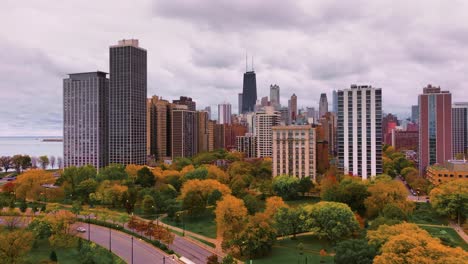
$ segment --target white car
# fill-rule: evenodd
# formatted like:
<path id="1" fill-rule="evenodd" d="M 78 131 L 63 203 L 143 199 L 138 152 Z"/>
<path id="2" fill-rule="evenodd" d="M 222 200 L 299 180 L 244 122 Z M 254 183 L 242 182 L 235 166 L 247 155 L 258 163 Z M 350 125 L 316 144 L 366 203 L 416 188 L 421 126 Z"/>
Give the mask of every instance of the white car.
<path id="1" fill-rule="evenodd" d="M 87 230 L 83 227 L 78 227 L 76 230 L 81 233 L 87 232 L 85 231 Z"/>

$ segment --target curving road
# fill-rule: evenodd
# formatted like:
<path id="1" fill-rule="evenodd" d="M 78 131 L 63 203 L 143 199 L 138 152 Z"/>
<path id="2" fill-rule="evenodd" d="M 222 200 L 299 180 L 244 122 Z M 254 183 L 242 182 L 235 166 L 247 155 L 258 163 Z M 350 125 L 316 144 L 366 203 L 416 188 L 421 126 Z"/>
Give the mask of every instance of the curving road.
<path id="1" fill-rule="evenodd" d="M 146 264 L 150 263 L 159 264 L 167 264 L 180 263 L 162 251 L 147 243 L 139 239 L 135 238 L 133 240 L 133 264 Z M 114 230 L 111 231 L 111 251 L 128 263 L 132 263 L 131 258 L 132 236 L 122 232 Z M 78 234 L 83 238 L 88 239 L 88 232 L 90 231 L 90 240 L 97 244 L 98 244 L 105 248 L 109 248 L 109 230 L 108 228 L 95 225 L 90 225 L 90 230 L 88 230 L 88 224 L 80 224 L 76 226 L 81 226 L 85 228 L 87 232 Z"/>

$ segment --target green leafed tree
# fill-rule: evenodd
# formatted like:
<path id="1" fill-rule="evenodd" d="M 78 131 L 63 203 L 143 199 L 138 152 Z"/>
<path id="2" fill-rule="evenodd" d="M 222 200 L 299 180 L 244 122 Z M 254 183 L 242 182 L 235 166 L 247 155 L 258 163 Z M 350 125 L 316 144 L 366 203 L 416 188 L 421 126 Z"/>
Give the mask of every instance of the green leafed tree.
<path id="1" fill-rule="evenodd" d="M 144 167 L 138 171 L 137 174 L 137 178 L 135 183 L 140 185 L 143 187 L 152 187 L 155 185 L 156 181 L 156 179 L 154 175 L 148 167 Z"/>
<path id="2" fill-rule="evenodd" d="M 300 180 L 298 178 L 286 175 L 280 175 L 282 176 L 278 176 L 273 179 L 273 189 L 276 194 L 286 200 L 290 200 L 296 198 L 299 190 L 299 184 Z"/>
<path id="3" fill-rule="evenodd" d="M 321 202 L 316 204 L 307 206 L 306 209 L 310 215 L 306 221 L 312 231 L 314 231 L 319 238 L 325 238 L 331 241 L 337 241 L 337 240 L 349 237 L 355 232 L 359 230 L 359 224 L 354 214 L 348 205 L 342 203 L 330 202 Z"/>
<path id="4" fill-rule="evenodd" d="M 275 216 L 276 227 L 280 235 L 293 235 L 294 239 L 298 233 L 303 232 L 307 230 L 307 225 L 306 221 L 307 217 L 307 211 L 301 206 L 294 208 L 287 207 L 283 207 L 279 208 Z"/>
<path id="5" fill-rule="evenodd" d="M 349 239 L 351 240 L 340 241 L 336 246 L 335 264 L 349 264 L 351 263 L 356 264 L 372 264 L 373 260 L 377 253 L 375 247 L 368 245 L 367 240 L 363 239 Z"/>

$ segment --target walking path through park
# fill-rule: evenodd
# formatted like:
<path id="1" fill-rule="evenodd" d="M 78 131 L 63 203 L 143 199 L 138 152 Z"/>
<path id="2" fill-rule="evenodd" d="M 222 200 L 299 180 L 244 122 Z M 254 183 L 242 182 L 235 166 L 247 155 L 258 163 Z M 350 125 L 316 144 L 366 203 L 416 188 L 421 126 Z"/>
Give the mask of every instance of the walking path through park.
<path id="1" fill-rule="evenodd" d="M 457 224 L 453 222 L 450 222 L 449 224 L 459 235 L 467 244 L 468 242 L 468 235 L 464 232 L 463 228 L 462 228 Z"/>

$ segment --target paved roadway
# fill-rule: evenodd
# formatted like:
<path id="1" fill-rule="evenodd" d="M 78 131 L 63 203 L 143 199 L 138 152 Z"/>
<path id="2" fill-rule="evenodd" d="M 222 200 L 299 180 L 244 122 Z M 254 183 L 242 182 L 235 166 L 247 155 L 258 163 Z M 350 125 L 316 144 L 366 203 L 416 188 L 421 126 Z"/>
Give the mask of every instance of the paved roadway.
<path id="1" fill-rule="evenodd" d="M 180 263 L 172 259 L 172 257 L 151 245 L 141 240 L 134 238 L 133 243 L 133 264 L 147 264 L 151 263 L 158 264 L 167 264 Z M 131 249 L 132 243 L 131 236 L 125 233 L 114 230 L 112 230 L 111 235 L 112 240 L 111 245 L 112 251 L 128 263 L 131 263 Z M 107 228 L 95 225 L 90 225 L 90 240 L 105 248 L 109 249 L 109 229 Z M 80 233 L 80 236 L 87 240 L 88 236 L 88 224 L 81 223 L 76 225 L 86 228 L 86 233 Z"/>
<path id="2" fill-rule="evenodd" d="M 183 237 L 176 235 L 175 236 L 173 244 L 169 245 L 168 247 L 180 255 L 188 259 L 197 264 L 205 264 L 208 257 L 212 255 L 213 253 L 201 247 L 200 246 L 189 241 Z"/>
<path id="3" fill-rule="evenodd" d="M 408 196 L 407 199 L 414 202 L 427 202 L 428 196 L 422 195 L 419 196 L 415 195 L 412 194 L 411 190 L 408 185 L 407 186 L 400 177 L 401 176 L 397 176 L 396 178 L 395 176 L 395 180 L 400 181 L 406 188 L 408 192 Z"/>

